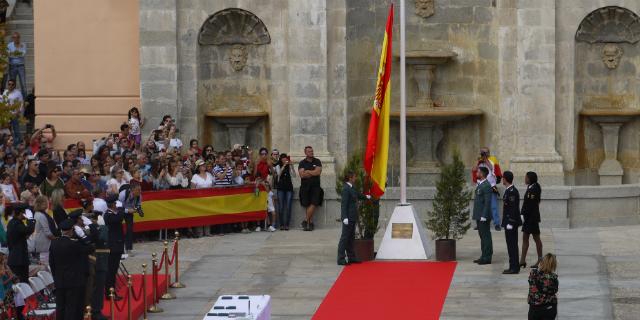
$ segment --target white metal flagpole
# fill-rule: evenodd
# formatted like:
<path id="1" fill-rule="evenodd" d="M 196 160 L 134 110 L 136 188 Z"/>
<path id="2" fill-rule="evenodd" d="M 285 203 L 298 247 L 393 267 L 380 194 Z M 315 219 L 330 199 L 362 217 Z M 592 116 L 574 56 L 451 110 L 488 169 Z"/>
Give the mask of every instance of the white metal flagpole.
<path id="1" fill-rule="evenodd" d="M 406 160 L 406 74 L 405 51 L 405 0 L 400 0 L 400 205 L 407 205 L 406 190 L 407 175 Z"/>

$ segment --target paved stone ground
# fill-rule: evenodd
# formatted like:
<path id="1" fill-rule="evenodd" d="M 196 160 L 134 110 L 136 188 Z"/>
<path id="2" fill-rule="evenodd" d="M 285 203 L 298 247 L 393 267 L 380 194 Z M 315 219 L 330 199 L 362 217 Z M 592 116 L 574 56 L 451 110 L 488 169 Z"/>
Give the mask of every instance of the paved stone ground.
<path id="1" fill-rule="evenodd" d="M 310 319 L 342 268 L 335 265 L 335 255 L 339 229 L 322 229 L 310 233 L 297 230 L 287 232 L 238 234 L 181 241 L 181 269 L 185 271 L 181 280 L 188 288 L 171 290 L 179 297 L 175 300 L 160 302 L 165 313 L 150 315 L 149 319 L 201 319 L 220 294 L 268 294 L 272 296 L 273 319 Z M 636 320 L 640 311 L 640 226 L 582 229 L 544 229 L 542 236 L 545 251 L 558 254 L 560 289 L 559 319 Z M 458 266 L 443 310 L 442 319 L 525 319 L 528 308 L 526 304 L 528 270 L 517 275 L 506 276 L 500 273 L 506 268 L 506 248 L 503 232 L 493 232 L 494 260 L 492 265 L 478 266 L 471 262 L 479 255 L 478 236 L 471 230 L 458 244 Z M 127 266 L 132 272 L 139 272 L 141 263 L 149 261 L 151 252 L 162 248 L 161 241 L 136 244 L 136 256 L 125 261 Z M 527 262 L 535 261 L 535 246 L 532 241 Z"/>

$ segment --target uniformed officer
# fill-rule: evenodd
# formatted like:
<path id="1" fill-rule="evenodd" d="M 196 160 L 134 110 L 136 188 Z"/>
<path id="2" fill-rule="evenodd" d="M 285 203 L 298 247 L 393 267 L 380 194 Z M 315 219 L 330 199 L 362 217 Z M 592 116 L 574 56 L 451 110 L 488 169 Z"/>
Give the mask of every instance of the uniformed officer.
<path id="1" fill-rule="evenodd" d="M 28 250 L 27 239 L 35 231 L 35 220 L 31 219 L 26 219 L 24 214 L 27 207 L 25 204 L 17 204 L 7 207 L 8 213 L 12 215 L 13 218 L 8 222 L 7 229 L 7 241 L 9 252 L 7 264 L 15 275 L 19 278 L 20 282 L 28 283 L 29 255 Z M 26 226 L 24 220 L 27 220 Z"/>
<path id="2" fill-rule="evenodd" d="M 100 312 L 103 308 L 103 303 L 105 288 L 105 283 L 108 266 L 109 250 L 106 242 L 108 237 L 107 234 L 108 230 L 101 216 L 102 212 L 94 212 L 84 213 L 85 216 L 91 220 L 89 236 L 91 242 L 95 248 L 94 254 L 95 260 L 93 264 L 95 273 L 94 276 L 93 286 L 91 289 L 92 320 L 104 320 L 108 319 Z"/>
<path id="3" fill-rule="evenodd" d="M 477 175 L 478 179 L 478 185 L 475 192 L 473 214 L 473 219 L 476 220 L 478 226 L 478 230 L 481 242 L 481 257 L 473 261 L 481 266 L 482 265 L 491 264 L 492 256 L 493 252 L 490 226 L 492 217 L 491 205 L 492 189 L 491 184 L 488 182 L 487 177 L 490 171 L 485 167 L 479 167 Z"/>
<path id="4" fill-rule="evenodd" d="M 66 219 L 59 224 L 62 231 L 62 237 L 52 241 L 50 249 L 49 262 L 54 279 L 56 302 L 56 319 L 61 320 L 77 320 L 83 317 L 85 287 L 88 273 L 86 261 L 92 249 L 91 246 L 74 238 L 74 221 L 70 219 Z"/>
<path id="5" fill-rule="evenodd" d="M 114 288 L 115 290 L 116 277 L 123 252 L 124 252 L 124 237 L 122 228 L 122 224 L 125 218 L 123 210 L 116 207 L 117 195 L 109 195 L 105 200 L 107 204 L 108 208 L 104 215 L 104 220 L 108 230 L 108 237 L 107 246 L 109 249 L 108 264 L 105 285 L 105 292 L 108 300 L 109 298 L 109 289 Z M 116 295 L 115 300 L 121 300 L 122 298 Z"/>
<path id="6" fill-rule="evenodd" d="M 18 277 L 20 282 L 28 283 L 29 267 L 29 257 L 27 239 L 35 230 L 35 220 L 31 219 L 27 219 L 27 224 L 23 221 L 26 219 L 24 215 L 27 205 L 19 203 L 12 206 L 6 206 L 7 214 L 13 217 L 8 223 L 7 228 L 7 241 L 9 252 L 7 264 L 12 272 Z M 18 306 L 18 301 L 23 300 L 20 293 L 16 293 L 16 310 L 18 319 L 24 319 L 22 312 L 24 308 L 24 304 Z"/>
<path id="7" fill-rule="evenodd" d="M 358 217 L 357 208 L 357 200 L 371 199 L 369 195 L 365 196 L 356 191 L 354 187 L 356 177 L 354 172 L 349 172 L 345 175 L 343 189 L 341 195 L 341 218 L 343 223 L 341 236 L 339 241 L 337 263 L 339 265 L 344 265 L 361 262 L 355 257 L 355 253 L 353 247 L 355 235 L 355 228 Z"/>
<path id="8" fill-rule="evenodd" d="M 502 226 L 505 231 L 505 237 L 509 259 L 509 268 L 503 271 L 503 274 L 519 274 L 518 229 L 518 227 L 522 224 L 519 207 L 520 198 L 518 190 L 513 184 L 513 180 L 514 174 L 510 171 L 505 171 L 503 174 L 503 178 L 502 182 L 506 189 L 503 196 L 503 211 Z"/>

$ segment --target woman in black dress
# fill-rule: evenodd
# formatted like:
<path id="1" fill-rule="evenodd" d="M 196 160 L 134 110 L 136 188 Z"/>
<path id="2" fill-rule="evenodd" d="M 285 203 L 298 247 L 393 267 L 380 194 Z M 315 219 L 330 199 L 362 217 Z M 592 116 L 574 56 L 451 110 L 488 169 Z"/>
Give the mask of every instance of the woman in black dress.
<path id="1" fill-rule="evenodd" d="M 538 178 L 536 172 L 527 172 L 525 178 L 527 189 L 524 196 L 521 212 L 523 219 L 522 233 L 523 231 L 522 252 L 520 262 L 520 267 L 522 268 L 526 267 L 526 258 L 529 245 L 529 240 L 531 234 L 535 242 L 538 260 L 531 268 L 536 268 L 542 257 L 543 246 L 540 237 L 540 229 L 539 224 L 541 220 L 540 215 L 539 207 L 541 192 L 541 188 L 538 182 Z"/>

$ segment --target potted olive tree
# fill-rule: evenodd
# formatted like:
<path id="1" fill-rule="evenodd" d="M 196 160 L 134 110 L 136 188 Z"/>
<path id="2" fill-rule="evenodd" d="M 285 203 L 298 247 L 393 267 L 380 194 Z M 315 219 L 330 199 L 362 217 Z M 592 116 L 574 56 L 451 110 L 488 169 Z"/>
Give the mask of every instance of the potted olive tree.
<path id="1" fill-rule="evenodd" d="M 361 201 L 358 205 L 358 220 L 356 226 L 356 238 L 354 242 L 354 250 L 358 259 L 362 261 L 369 261 L 374 259 L 374 236 L 378 229 L 379 207 L 379 200 L 372 199 Z M 344 184 L 342 177 L 349 171 L 354 172 L 356 176 L 355 189 L 361 191 L 370 189 L 370 185 L 366 185 L 368 182 L 366 178 L 366 174 L 362 165 L 362 158 L 358 152 L 351 157 L 341 173 L 340 177 L 336 182 L 336 192 L 340 198 Z"/>
<path id="2" fill-rule="evenodd" d="M 461 239 L 470 227 L 469 216 L 469 203 L 471 199 L 471 192 L 467 187 L 465 177 L 464 165 L 460 158 L 459 152 L 455 151 L 452 163 L 445 165 L 442 169 L 440 178 L 436 185 L 436 193 L 433 205 L 433 210 L 429 212 L 429 217 L 426 223 L 427 228 L 432 232 L 435 240 L 436 256 L 436 260 L 441 261 L 452 261 L 456 260 L 456 240 Z"/>

